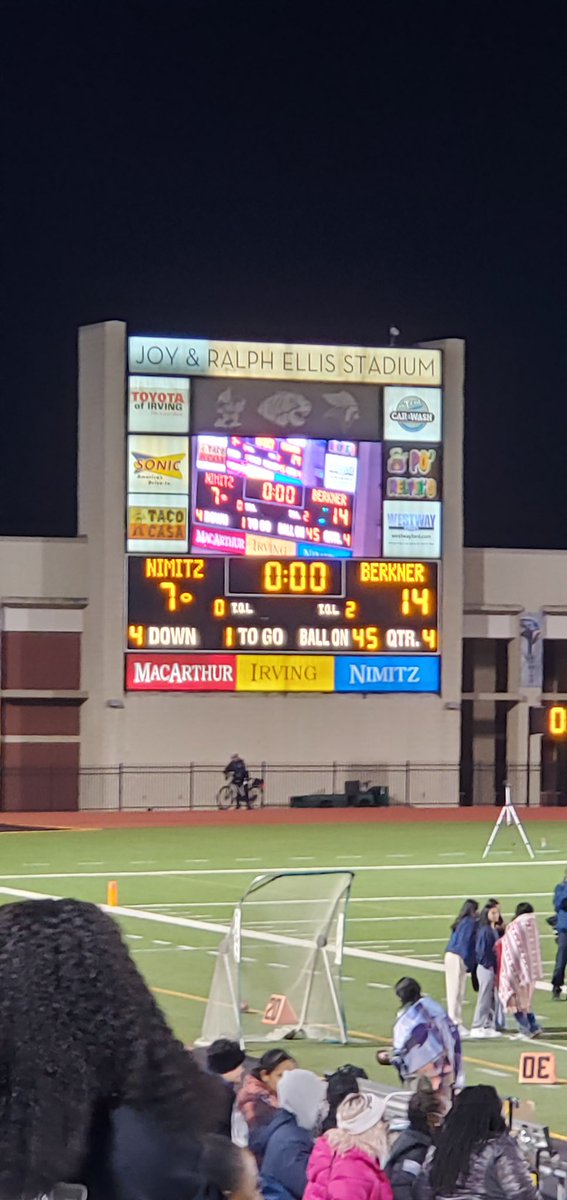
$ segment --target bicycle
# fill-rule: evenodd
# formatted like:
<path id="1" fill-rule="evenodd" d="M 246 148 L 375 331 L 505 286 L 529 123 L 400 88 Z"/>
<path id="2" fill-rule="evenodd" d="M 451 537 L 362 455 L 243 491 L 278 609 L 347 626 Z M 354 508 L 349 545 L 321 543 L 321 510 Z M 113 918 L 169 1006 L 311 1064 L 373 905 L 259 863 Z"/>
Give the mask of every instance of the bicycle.
<path id="1" fill-rule="evenodd" d="M 247 804 L 251 807 L 264 807 L 264 781 L 260 778 L 254 778 L 239 786 L 231 780 L 222 786 L 217 793 L 216 800 L 217 807 L 224 811 L 237 807 L 239 800 L 241 804 Z"/>

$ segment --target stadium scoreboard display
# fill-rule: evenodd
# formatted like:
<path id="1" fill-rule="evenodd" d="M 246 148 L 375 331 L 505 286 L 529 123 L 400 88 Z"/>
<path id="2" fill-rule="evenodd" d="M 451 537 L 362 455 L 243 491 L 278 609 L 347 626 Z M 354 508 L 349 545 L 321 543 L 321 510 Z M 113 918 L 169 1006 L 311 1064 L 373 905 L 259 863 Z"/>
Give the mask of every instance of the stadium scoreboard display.
<path id="1" fill-rule="evenodd" d="M 435 350 L 351 350 L 347 348 L 262 346 L 130 338 L 127 408 L 126 581 L 126 686 L 128 690 L 203 691 L 439 692 L 441 659 L 439 605 L 442 553 L 442 421 L 441 354 Z"/>
<path id="2" fill-rule="evenodd" d="M 128 566 L 128 644 L 131 649 L 186 647 L 202 651 L 256 651 L 260 649 L 313 653 L 323 651 L 337 654 L 364 653 L 436 653 L 438 648 L 437 597 L 437 564 L 367 560 L 243 559 L 131 557 Z"/>

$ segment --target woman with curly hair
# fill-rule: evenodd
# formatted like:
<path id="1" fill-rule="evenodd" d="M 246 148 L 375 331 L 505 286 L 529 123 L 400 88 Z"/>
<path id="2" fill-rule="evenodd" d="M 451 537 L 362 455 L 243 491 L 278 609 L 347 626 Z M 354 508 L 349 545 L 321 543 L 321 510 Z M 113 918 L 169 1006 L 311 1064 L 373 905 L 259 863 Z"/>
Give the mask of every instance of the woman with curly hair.
<path id="1" fill-rule="evenodd" d="M 27 1200 L 49 1191 L 55 1183 L 78 1181 L 87 1185 L 90 1200 L 190 1200 L 198 1188 L 198 1135 L 215 1127 L 218 1117 L 218 1082 L 204 1073 L 173 1034 L 123 942 L 117 924 L 94 905 L 70 899 L 31 901 L 0 907 L 0 1200 Z"/>

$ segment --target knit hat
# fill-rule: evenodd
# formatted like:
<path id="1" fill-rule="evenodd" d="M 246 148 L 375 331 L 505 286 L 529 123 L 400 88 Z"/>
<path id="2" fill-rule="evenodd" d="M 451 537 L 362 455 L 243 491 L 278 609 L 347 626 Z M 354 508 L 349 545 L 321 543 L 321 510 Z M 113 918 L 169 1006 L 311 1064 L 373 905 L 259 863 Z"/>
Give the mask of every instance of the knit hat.
<path id="1" fill-rule="evenodd" d="M 356 1136 L 367 1132 L 380 1122 L 383 1117 L 386 1106 L 386 1099 L 372 1092 L 362 1092 L 347 1096 L 337 1109 L 337 1129 Z"/>
<path id="2" fill-rule="evenodd" d="M 326 1090 L 326 1084 L 311 1071 L 296 1068 L 292 1071 L 288 1071 L 279 1079 L 277 1087 L 278 1097 L 281 1107 L 294 1115 L 299 1126 L 304 1129 L 310 1131 L 314 1129 L 318 1116 L 325 1102 Z"/>
<path id="3" fill-rule="evenodd" d="M 217 1074 L 224 1075 L 238 1068 L 245 1060 L 245 1054 L 238 1043 L 225 1038 L 221 1038 L 212 1043 L 209 1047 L 207 1053 L 207 1063 L 210 1071 Z"/>

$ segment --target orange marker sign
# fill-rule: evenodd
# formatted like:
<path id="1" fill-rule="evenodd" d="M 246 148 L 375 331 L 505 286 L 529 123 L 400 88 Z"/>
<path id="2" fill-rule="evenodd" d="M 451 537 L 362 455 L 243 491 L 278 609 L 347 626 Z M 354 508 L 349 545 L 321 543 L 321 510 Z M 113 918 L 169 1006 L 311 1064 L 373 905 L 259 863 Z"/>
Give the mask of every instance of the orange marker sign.
<path id="1" fill-rule="evenodd" d="M 262 1020 L 263 1024 L 275 1026 L 280 1025 L 297 1024 L 297 1017 L 290 1003 L 285 995 L 274 994 L 270 997 L 266 1006 Z"/>
<path id="2" fill-rule="evenodd" d="M 539 1051 L 521 1053 L 519 1064 L 518 1083 L 553 1084 L 557 1083 L 556 1060 L 554 1053 Z"/>

